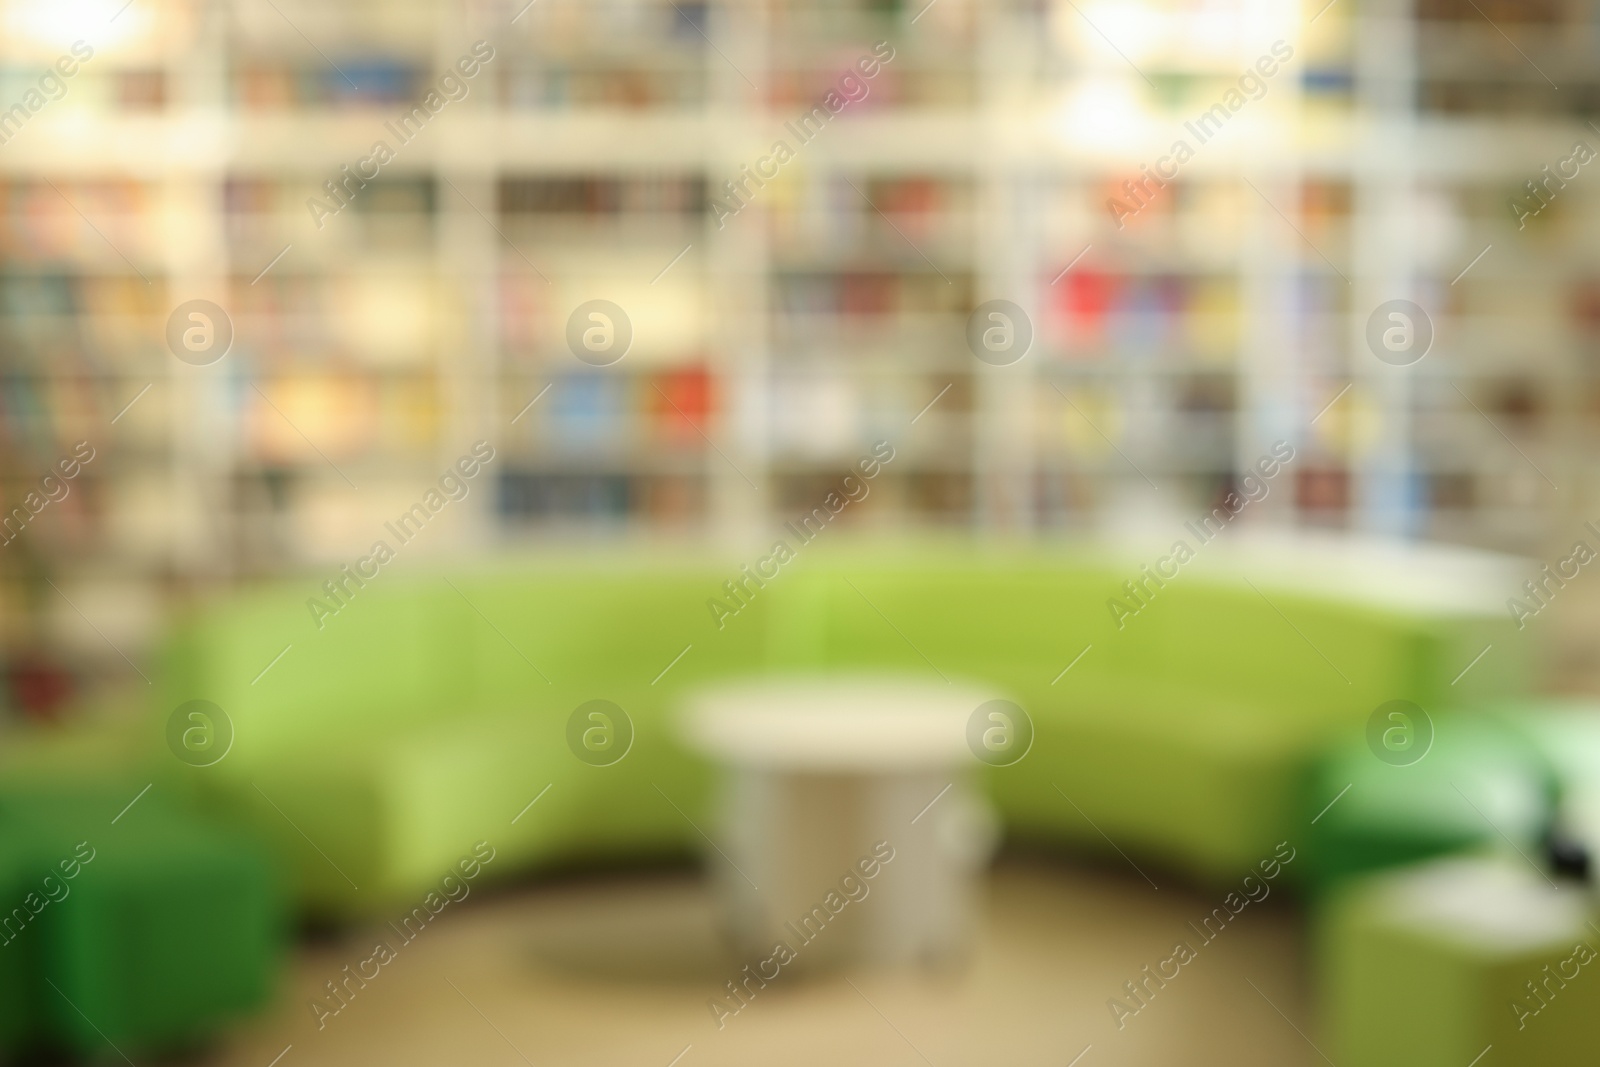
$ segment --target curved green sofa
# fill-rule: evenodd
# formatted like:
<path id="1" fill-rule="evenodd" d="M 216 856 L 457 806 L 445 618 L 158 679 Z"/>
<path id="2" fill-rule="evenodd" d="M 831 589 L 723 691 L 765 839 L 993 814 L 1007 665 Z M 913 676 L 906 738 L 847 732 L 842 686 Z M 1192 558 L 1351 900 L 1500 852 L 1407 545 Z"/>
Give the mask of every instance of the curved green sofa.
<path id="1" fill-rule="evenodd" d="M 1376 705 L 1398 697 L 1431 709 L 1501 700 L 1526 690 L 1530 655 L 1497 596 L 1502 564 L 1443 552 L 1379 558 L 1363 548 L 1212 550 L 1160 587 L 1145 582 L 1148 604 L 1119 625 L 1108 605 L 1154 556 L 1087 548 L 1006 550 L 944 545 L 886 549 L 845 543 L 807 548 L 761 585 L 742 578 L 739 560 L 592 552 L 382 574 L 359 587 L 346 580 L 347 602 L 319 628 L 305 602 L 326 596 L 317 578 L 276 582 L 191 613 L 167 648 L 150 744 L 169 789 L 195 791 L 211 811 L 248 824 L 274 845 L 305 909 L 339 916 L 412 906 L 479 840 L 496 848 L 495 876 L 560 864 L 623 862 L 696 850 L 708 816 L 710 770 L 678 746 L 671 716 L 686 688 L 736 674 L 878 668 L 979 681 L 1025 706 L 1036 724 L 1034 748 L 1017 764 L 984 772 L 1009 834 L 1088 851 L 1120 850 L 1191 879 L 1233 881 L 1286 839 L 1300 841 L 1322 804 L 1315 772 L 1319 753 L 1358 736 Z M 229 755 L 211 767 L 184 767 L 156 747 L 167 714 L 186 699 L 208 699 L 224 709 L 236 732 Z M 582 763 L 565 744 L 567 719 L 578 705 L 602 697 L 626 709 L 636 734 L 626 757 L 605 767 Z M 710 598 L 735 607 L 723 583 L 744 580 L 745 604 L 733 615 L 708 609 Z M 1456 676 L 1490 642 L 1495 654 Z"/>

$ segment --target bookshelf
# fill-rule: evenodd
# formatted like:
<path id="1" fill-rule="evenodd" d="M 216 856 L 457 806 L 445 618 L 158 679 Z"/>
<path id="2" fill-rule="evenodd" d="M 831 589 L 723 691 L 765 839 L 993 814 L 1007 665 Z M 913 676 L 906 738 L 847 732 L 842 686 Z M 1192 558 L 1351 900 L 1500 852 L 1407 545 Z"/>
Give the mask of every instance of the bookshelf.
<path id="1" fill-rule="evenodd" d="M 874 440 L 890 439 L 898 454 L 849 524 L 878 530 L 962 529 L 1004 539 L 1167 527 L 1203 512 L 1279 438 L 1299 455 L 1249 521 L 1291 528 L 1351 528 L 1539 553 L 1580 514 L 1599 407 L 1600 269 L 1590 251 L 1600 192 L 1588 168 L 1520 232 L 1505 200 L 1582 137 L 1600 149 L 1594 13 L 1585 4 L 1375 0 L 1098 3 L 857 0 L 553 0 L 270 5 L 142 0 L 119 15 L 112 4 L 0 5 L 0 107 L 20 97 L 77 38 L 94 41 L 95 57 L 0 150 L 0 332 L 5 348 L 0 496 L 8 508 L 77 439 L 93 440 L 100 458 L 0 562 L 0 630 L 8 650 L 39 642 L 69 650 L 87 674 L 132 681 L 165 603 L 189 590 L 349 558 L 477 438 L 496 444 L 492 473 L 411 555 L 549 540 L 758 542 L 819 497 Z M 1295 55 L 1120 229 L 1105 208 L 1281 38 Z M 343 208 L 317 225 L 307 207 L 482 40 L 495 53 Z M 894 50 L 849 104 L 726 219 L 710 206 L 881 40 Z M 1407 369 L 1378 363 L 1363 340 L 1368 311 L 1399 296 L 1429 308 L 1437 334 L 1430 356 Z M 211 367 L 179 363 L 162 340 L 169 310 L 197 297 L 221 304 L 236 328 L 232 351 Z M 967 314 L 992 298 L 1021 305 L 1035 334 L 1027 358 L 1005 367 L 981 364 L 965 346 Z M 565 343 L 572 309 L 599 298 L 625 309 L 635 338 L 625 358 L 606 367 L 580 362 Z"/>

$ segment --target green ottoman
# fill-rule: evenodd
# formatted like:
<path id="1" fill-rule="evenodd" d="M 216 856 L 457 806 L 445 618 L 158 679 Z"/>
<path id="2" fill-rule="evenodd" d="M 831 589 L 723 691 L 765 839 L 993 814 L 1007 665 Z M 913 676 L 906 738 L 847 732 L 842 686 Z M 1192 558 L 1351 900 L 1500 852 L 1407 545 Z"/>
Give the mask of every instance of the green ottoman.
<path id="1" fill-rule="evenodd" d="M 14 986 L 28 1015 L 6 1034 L 19 1046 L 63 1049 L 84 1056 L 110 1053 L 108 1042 L 125 1052 L 178 1050 L 202 1041 L 239 1016 L 259 1007 L 269 997 L 285 935 L 281 895 L 272 869 L 260 848 L 145 796 L 123 811 L 132 795 L 91 789 L 79 793 L 7 791 L 0 799 L 0 832 L 11 845 L 0 859 L 18 907 L 10 907 L 13 939 L 0 953 L 18 952 L 22 963 L 0 979 Z"/>
<path id="2" fill-rule="evenodd" d="M 1557 773 L 1517 722 L 1480 712 L 1435 716 L 1431 747 L 1418 757 L 1418 751 L 1390 754 L 1391 763 L 1377 756 L 1364 737 L 1348 737 L 1320 760 L 1308 780 L 1301 824 L 1306 826 L 1307 844 L 1303 874 L 1320 890 L 1351 877 L 1388 867 L 1403 866 L 1499 841 L 1502 832 L 1531 854 L 1536 853 L 1553 817 L 1558 789 Z"/>
<path id="3" fill-rule="evenodd" d="M 1591 898 L 1580 885 L 1551 883 L 1516 856 L 1490 858 L 1457 858 L 1377 876 L 1341 890 L 1318 917 L 1319 990 L 1327 1056 L 1343 1067 L 1468 1067 L 1493 1046 L 1482 1062 L 1500 1067 L 1541 1067 L 1594 1062 L 1595 1020 L 1600 1014 L 1600 929 L 1595 925 Z"/>
<path id="4" fill-rule="evenodd" d="M 37 1042 L 40 1016 L 45 1006 L 37 994 L 49 991 L 39 977 L 43 972 L 43 942 L 37 929 L 31 929 L 40 912 L 49 907 L 36 860 L 40 849 L 28 827 L 8 820 L 0 820 L 0 985 L 0 1050 L 14 1050 Z"/>

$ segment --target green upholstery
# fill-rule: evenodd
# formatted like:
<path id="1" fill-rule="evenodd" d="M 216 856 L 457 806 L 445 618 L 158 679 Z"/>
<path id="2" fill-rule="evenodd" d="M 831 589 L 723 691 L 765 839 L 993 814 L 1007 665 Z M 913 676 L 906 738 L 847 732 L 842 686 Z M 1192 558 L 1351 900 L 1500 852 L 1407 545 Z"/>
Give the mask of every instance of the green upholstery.
<path id="1" fill-rule="evenodd" d="M 1559 780 L 1564 797 L 1579 809 L 1574 814 L 1592 821 L 1594 829 L 1600 830 L 1600 810 L 1596 810 L 1600 797 L 1600 704 L 1553 700 L 1523 700 L 1498 709 L 1506 721 L 1553 771 Z"/>
<path id="2" fill-rule="evenodd" d="M 1400 767 L 1375 758 L 1364 737 L 1354 737 L 1327 752 L 1308 779 L 1303 818 L 1311 820 L 1305 868 L 1321 889 L 1367 871 L 1405 864 L 1498 841 L 1502 832 L 1531 853 L 1540 847 L 1558 796 L 1561 781 L 1550 761 L 1526 735 L 1524 720 L 1483 713 L 1435 716 L 1433 745 L 1419 761 Z"/>
<path id="3" fill-rule="evenodd" d="M 32 912 L 26 895 L 41 890 L 40 848 L 28 826 L 12 820 L 0 823 L 0 940 L 5 941 L 0 947 L 0 1049 L 14 1049 L 36 1040 L 38 1022 L 45 1007 L 37 994 L 47 990 L 38 977 L 43 974 L 44 946 L 38 930 L 30 930 Z"/>
<path id="4" fill-rule="evenodd" d="M 61 910 L 46 972 L 63 994 L 48 1017 L 71 1047 L 85 1054 L 103 1051 L 105 1037 L 129 1047 L 166 1047 L 189 1044 L 267 1003 L 283 941 L 282 908 L 269 862 L 258 851 L 241 849 L 229 836 L 176 822 L 147 826 L 136 822 L 125 836 L 110 836 L 96 866 L 82 875 L 80 906 Z"/>
<path id="5" fill-rule="evenodd" d="M 1038 839 L 1064 839 L 1091 851 L 1121 850 L 1156 858 L 1163 865 L 1209 881 L 1223 881 L 1270 855 L 1278 842 L 1298 839 L 1295 804 L 1311 755 L 1328 730 L 1319 719 L 1270 714 L 1270 708 L 1150 682 L 1105 680 L 1086 677 L 1073 684 L 1069 699 L 1036 720 L 1035 752 L 1016 766 L 994 772 L 995 793 L 1014 832 Z"/>
<path id="6" fill-rule="evenodd" d="M 1231 882 L 1288 839 L 1312 858 L 1296 867 L 1331 885 L 1368 869 L 1485 840 L 1439 785 L 1455 783 L 1500 817 L 1505 796 L 1522 791 L 1522 834 L 1548 814 L 1552 762 L 1567 786 L 1600 781 L 1600 757 L 1578 766 L 1538 755 L 1573 747 L 1525 714 L 1507 715 L 1527 744 L 1441 722 L 1437 751 L 1416 768 L 1387 768 L 1362 748 L 1361 729 L 1378 703 L 1407 698 L 1429 709 L 1491 703 L 1526 692 L 1527 654 L 1496 599 L 1409 591 L 1404 572 L 1362 588 L 1312 558 L 1240 571 L 1212 549 L 1120 627 L 1106 605 L 1138 571 L 1137 561 L 1084 551 L 991 551 L 936 545 L 876 549 L 811 545 L 741 603 L 723 588 L 739 564 L 691 557 L 553 556 L 440 571 L 386 569 L 318 627 L 305 601 L 327 596 L 310 577 L 240 591 L 180 622 L 168 643 L 150 716 L 56 736 L 35 735 L 0 752 L 0 890 L 20 902 L 61 850 L 87 838 L 98 851 L 66 899 L 0 951 L 0 1050 L 49 1044 L 98 1055 L 105 1035 L 124 1048 L 166 1048 L 193 1040 L 265 997 L 281 923 L 275 885 L 286 882 L 302 911 L 339 916 L 382 915 L 417 904 L 479 840 L 496 849 L 488 879 L 561 864 L 617 862 L 696 851 L 709 821 L 710 771 L 677 743 L 674 715 L 688 689 L 732 676 L 780 671 L 892 670 L 976 681 L 1023 704 L 1036 724 L 1033 749 L 1016 765 L 982 770 L 1011 834 L 1130 855 L 1193 878 Z M 168 716 L 191 698 L 215 702 L 233 725 L 232 748 L 211 766 L 189 766 L 165 748 Z M 622 707 L 634 730 L 625 758 L 594 766 L 568 748 L 567 721 L 577 706 L 601 698 Z M 270 862 L 232 830 L 224 836 L 182 811 L 194 808 L 265 843 Z M 1307 821 L 1349 781 L 1351 792 L 1308 829 Z M 148 784 L 151 791 L 113 825 L 109 819 Z M 1341 976 L 1372 965 L 1340 958 Z M 713 597 L 738 613 L 710 611 Z"/>
<path id="7" fill-rule="evenodd" d="M 558 557 L 442 572 L 384 572 L 317 628 L 305 600 L 321 592 L 310 578 L 256 589 L 197 616 L 173 638 L 159 714 L 195 697 L 221 705 L 237 729 L 233 750 L 215 766 L 165 772 L 270 837 L 307 907 L 335 913 L 371 913 L 412 901 L 477 840 L 489 840 L 505 858 L 490 870 L 495 877 L 540 865 L 688 851 L 696 847 L 709 793 L 708 771 L 678 746 L 671 717 L 686 688 L 731 675 L 790 669 L 904 669 L 986 682 L 1020 701 L 1037 722 L 1035 749 L 1017 765 L 985 772 L 1011 831 L 1103 850 L 1109 839 L 1200 878 L 1231 879 L 1293 833 L 1314 755 L 1331 738 L 1359 726 L 1378 703 L 1401 696 L 1432 707 L 1450 697 L 1516 693 L 1524 663 L 1510 641 L 1456 690 L 1448 684 L 1486 638 L 1510 625 L 1497 605 L 1476 611 L 1310 586 L 1293 575 L 1258 575 L 1253 587 L 1220 568 L 1187 572 L 1119 630 L 1105 604 L 1137 566 L 1086 552 L 991 553 L 935 545 L 886 551 L 808 546 L 741 606 L 722 587 L 738 565 L 692 558 Z M 612 767 L 587 766 L 566 748 L 565 723 L 575 707 L 596 698 L 624 707 L 636 728 L 632 751 Z M 713 597 L 739 611 L 718 621 L 706 604 Z M 1094 646 L 1064 677 L 1060 672 L 1088 645 Z"/>
<path id="8" fill-rule="evenodd" d="M 1595 1017 L 1600 1011 L 1600 982 L 1594 981 L 1600 933 L 1593 924 L 1592 903 L 1579 886 L 1552 886 L 1514 854 L 1496 859 L 1457 859 L 1389 873 L 1345 887 L 1317 918 L 1316 955 L 1327 1054 L 1333 1063 L 1355 1067 L 1461 1067 L 1479 1060 L 1512 1067 L 1535 1067 L 1593 1062 Z"/>
<path id="9" fill-rule="evenodd" d="M 1070 842 L 1090 850 L 1138 850 L 1194 877 L 1229 882 L 1286 839 L 1303 840 L 1305 780 L 1315 757 L 1332 739 L 1360 728 L 1377 704 L 1400 697 L 1433 707 L 1519 689 L 1526 666 L 1514 647 L 1459 692 L 1449 685 L 1484 636 L 1510 627 L 1491 613 L 1387 606 L 1378 599 L 1309 591 L 1295 581 L 1247 583 L 1234 574 L 1186 574 L 1160 590 L 1148 608 L 1117 630 L 1105 603 L 1137 569 L 1103 560 L 1041 555 L 982 559 L 831 557 L 812 571 L 821 630 L 817 660 L 831 667 L 880 665 L 979 678 L 1004 686 L 1036 719 L 1035 748 L 1021 763 L 989 772 L 992 791 L 1012 833 Z M 1060 673 L 1087 646 L 1092 646 L 1064 677 Z"/>
<path id="10" fill-rule="evenodd" d="M 368 913 L 411 901 L 476 840 L 489 840 L 505 858 L 489 871 L 496 876 L 539 862 L 587 861 L 689 851 L 697 835 L 684 813 L 699 819 L 707 793 L 706 775 L 677 745 L 669 715 L 684 686 L 764 665 L 765 629 L 757 606 L 722 633 L 713 632 L 704 602 L 720 579 L 711 568 L 626 568 L 611 561 L 524 572 L 438 575 L 373 583 L 318 632 L 303 605 L 307 588 L 274 586 L 188 628 L 176 644 L 167 708 L 197 696 L 218 703 L 235 723 L 235 749 L 223 760 L 190 776 L 220 804 L 262 830 L 279 848 L 307 905 L 320 911 Z M 630 752 L 613 767 L 586 766 L 566 748 L 565 724 L 573 709 L 591 699 L 611 700 L 628 712 L 635 734 Z M 287 644 L 291 650 L 258 683 L 251 680 Z M 548 785 L 551 789 L 523 816 L 518 813 Z M 339 683 L 323 688 L 315 680 L 331 674 Z M 369 675 L 375 683 L 370 693 L 357 683 Z"/>
<path id="11" fill-rule="evenodd" d="M 385 733 L 466 713 L 474 708 L 470 693 L 471 661 L 450 653 L 464 646 L 463 634 L 472 620 L 470 609 L 443 583 L 374 582 L 348 607 L 316 628 L 304 602 L 320 590 L 308 580 L 243 593 L 178 633 L 168 652 L 160 714 L 197 695 L 223 706 L 236 730 L 236 747 L 219 767 L 259 766 L 290 754 L 303 754 L 309 738 L 322 745 L 364 742 L 376 731 Z M 283 659 L 261 674 L 285 647 Z"/>
<path id="12" fill-rule="evenodd" d="M 263 1005 L 270 995 L 285 934 L 285 908 L 275 871 L 263 849 L 177 810 L 160 798 L 118 790 L 10 788 L 0 798 L 0 869 L 7 909 L 0 975 L 7 994 L 0 1016 L 4 1046 L 59 1049 L 85 1056 L 114 1055 L 107 1042 L 125 1051 L 187 1048 L 217 1032 L 222 1025 Z"/>

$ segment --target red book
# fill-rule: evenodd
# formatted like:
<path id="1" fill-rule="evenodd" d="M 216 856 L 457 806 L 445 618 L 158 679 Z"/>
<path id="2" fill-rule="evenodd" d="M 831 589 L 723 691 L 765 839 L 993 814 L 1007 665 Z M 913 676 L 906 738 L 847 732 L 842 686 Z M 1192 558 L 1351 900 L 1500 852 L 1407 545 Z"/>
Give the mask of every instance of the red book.
<path id="1" fill-rule="evenodd" d="M 650 390 L 649 403 L 657 434 L 661 439 L 677 443 L 700 441 L 702 432 L 707 432 L 713 401 L 711 377 L 704 367 L 696 366 L 664 373 L 656 377 Z"/>
<path id="2" fill-rule="evenodd" d="M 1078 343 L 1096 342 L 1102 335 L 1107 314 L 1121 286 L 1113 276 L 1090 270 L 1074 270 L 1055 287 L 1058 292 L 1058 307 L 1065 321 L 1069 340 Z"/>

